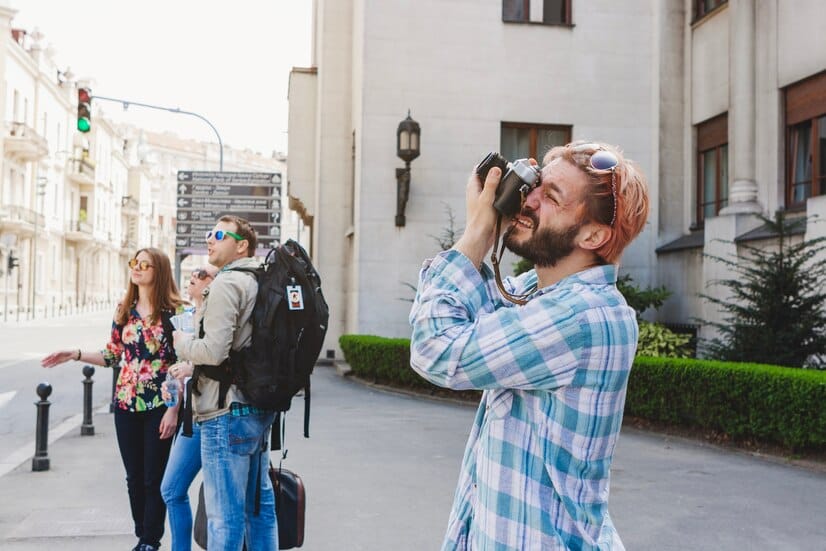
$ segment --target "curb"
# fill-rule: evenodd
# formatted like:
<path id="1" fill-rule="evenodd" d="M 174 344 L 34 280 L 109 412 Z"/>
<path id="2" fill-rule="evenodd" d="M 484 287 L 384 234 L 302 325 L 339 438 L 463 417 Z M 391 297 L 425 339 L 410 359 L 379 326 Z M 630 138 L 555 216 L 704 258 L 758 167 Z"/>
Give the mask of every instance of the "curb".
<path id="1" fill-rule="evenodd" d="M 623 428 L 648 434 L 657 435 L 667 439 L 672 439 L 720 451 L 737 453 L 782 466 L 789 466 L 819 473 L 826 473 L 826 462 L 809 459 L 796 459 L 785 456 L 712 443 L 700 438 L 694 438 L 663 430 L 654 430 L 638 427 L 631 424 L 626 424 L 624 419 Z M 474 408 L 478 407 L 478 402 L 468 401 L 433 395 L 423 392 L 384 385 L 372 382 L 353 375 L 352 369 L 346 362 L 336 360 L 333 365 L 338 375 L 354 382 L 385 393 L 393 394 Z"/>

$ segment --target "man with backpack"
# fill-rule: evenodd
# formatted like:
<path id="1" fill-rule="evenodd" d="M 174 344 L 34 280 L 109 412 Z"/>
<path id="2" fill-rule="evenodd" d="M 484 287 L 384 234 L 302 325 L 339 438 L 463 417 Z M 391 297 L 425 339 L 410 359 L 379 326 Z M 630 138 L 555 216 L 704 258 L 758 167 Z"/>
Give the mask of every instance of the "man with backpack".
<path id="1" fill-rule="evenodd" d="M 176 331 L 173 336 L 178 359 L 191 361 L 196 366 L 193 378 L 193 419 L 201 427 L 201 452 L 210 549 L 241 550 L 244 543 L 249 551 L 278 550 L 278 530 L 275 516 L 273 488 L 267 472 L 269 461 L 267 437 L 275 416 L 275 411 L 252 406 L 233 382 L 232 373 L 238 366 L 230 367 L 229 356 L 250 346 L 253 330 L 252 317 L 258 290 L 258 282 L 254 272 L 260 264 L 253 259 L 257 243 L 256 234 L 246 219 L 228 215 L 221 217 L 206 237 L 209 263 L 221 269 L 205 296 L 198 336 Z"/>

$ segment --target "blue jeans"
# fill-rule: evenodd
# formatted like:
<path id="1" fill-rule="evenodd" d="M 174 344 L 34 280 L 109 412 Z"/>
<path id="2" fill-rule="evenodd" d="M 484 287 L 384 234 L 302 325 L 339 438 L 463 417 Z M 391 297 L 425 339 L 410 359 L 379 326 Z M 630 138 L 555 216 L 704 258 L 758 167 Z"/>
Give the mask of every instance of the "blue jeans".
<path id="1" fill-rule="evenodd" d="M 239 417 L 229 413 L 201 423 L 201 454 L 203 470 L 205 502 L 208 524 L 208 548 L 228 551 L 235 550 L 240 551 L 245 541 L 247 551 L 278 551 L 278 533 L 276 521 L 273 488 L 267 471 L 269 464 L 268 434 L 274 419 L 274 413 L 254 413 Z M 260 482 L 260 514 L 255 515 L 257 486 Z"/>
<path id="2" fill-rule="evenodd" d="M 167 509 L 172 540 L 172 549 L 176 551 L 191 551 L 193 518 L 188 493 L 190 485 L 201 468 L 201 449 L 200 426 L 193 424 L 191 437 L 182 436 L 183 425 L 179 431 L 173 444 L 161 486 L 161 493 Z"/>

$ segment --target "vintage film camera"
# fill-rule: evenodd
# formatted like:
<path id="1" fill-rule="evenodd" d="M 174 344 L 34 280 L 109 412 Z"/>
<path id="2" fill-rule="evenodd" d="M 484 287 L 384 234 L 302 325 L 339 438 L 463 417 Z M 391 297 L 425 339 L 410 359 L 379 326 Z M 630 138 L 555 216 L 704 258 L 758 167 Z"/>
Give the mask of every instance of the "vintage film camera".
<path id="1" fill-rule="evenodd" d="M 496 197 L 493 205 L 500 214 L 507 217 L 517 214 L 521 210 L 522 197 L 527 195 L 535 187 L 540 183 L 540 172 L 538 167 L 531 165 L 527 159 L 519 159 L 510 163 L 497 152 L 490 152 L 477 166 L 476 171 L 483 184 L 490 169 L 498 166 L 502 172 L 502 177 L 496 191 Z"/>

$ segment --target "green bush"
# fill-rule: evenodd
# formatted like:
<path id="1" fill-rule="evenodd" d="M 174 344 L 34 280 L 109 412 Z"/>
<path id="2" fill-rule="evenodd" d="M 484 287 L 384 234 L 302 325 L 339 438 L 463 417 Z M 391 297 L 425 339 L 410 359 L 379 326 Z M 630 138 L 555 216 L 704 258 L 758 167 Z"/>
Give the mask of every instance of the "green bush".
<path id="1" fill-rule="evenodd" d="M 826 449 L 826 374 L 818 371 L 804 370 L 790 370 L 779 366 L 685 359 L 637 357 L 630 376 L 625 410 L 627 414 L 668 424 L 722 432 L 736 440 L 754 439 L 761 442 L 780 444 L 792 450 Z"/>
<path id="2" fill-rule="evenodd" d="M 628 415 L 676 426 L 720 432 L 736 440 L 750 440 L 781 445 L 793 451 L 826 449 L 826 372 L 814 370 L 795 370 L 769 365 L 637 356 L 630 374 L 625 411 Z M 477 391 L 457 392 L 441 389 L 427 382 L 410 368 L 410 340 L 363 335 L 343 335 L 339 340 L 345 359 L 357 376 L 377 383 L 407 388 L 413 388 L 468 399 L 479 399 Z"/>
<path id="3" fill-rule="evenodd" d="M 406 388 L 414 388 L 428 391 L 432 394 L 442 394 L 466 400 L 478 400 L 480 391 L 454 391 L 443 389 L 425 380 L 410 367 L 410 340 L 405 338 L 389 338 L 367 335 L 342 335 L 339 340 L 345 359 L 351 368 L 354 375 L 375 383 Z"/>
<path id="4" fill-rule="evenodd" d="M 640 320 L 639 323 L 639 332 L 637 356 L 688 358 L 692 356 L 692 352 L 689 347 L 689 343 L 691 339 L 691 335 L 675 333 L 661 324 L 648 322 Z"/>

